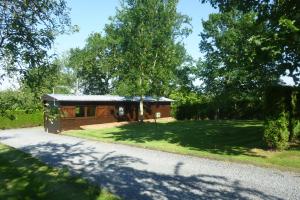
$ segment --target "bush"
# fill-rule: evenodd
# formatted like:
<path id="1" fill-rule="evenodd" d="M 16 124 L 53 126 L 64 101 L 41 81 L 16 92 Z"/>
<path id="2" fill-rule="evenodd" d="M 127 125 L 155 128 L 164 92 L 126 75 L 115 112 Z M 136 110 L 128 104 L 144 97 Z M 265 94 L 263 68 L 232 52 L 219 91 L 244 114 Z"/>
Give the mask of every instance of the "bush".
<path id="1" fill-rule="evenodd" d="M 281 113 L 277 119 L 275 118 L 266 120 L 265 125 L 264 136 L 264 140 L 269 148 L 273 149 L 282 150 L 288 147 L 289 136 L 289 132 L 288 127 L 289 124 L 286 113 Z"/>
<path id="2" fill-rule="evenodd" d="M 211 113 L 210 99 L 206 96 L 192 92 L 178 92 L 174 91 L 170 96 L 170 98 L 174 99 L 175 101 L 172 105 L 172 114 L 176 119 L 180 120 L 199 119 L 203 119 L 210 118 L 212 114 Z"/>
<path id="3" fill-rule="evenodd" d="M 300 91 L 299 87 L 281 86 L 273 86 L 266 89 L 265 95 L 265 107 L 264 111 L 267 119 L 274 119 L 278 120 L 282 118 L 282 113 L 286 113 L 286 118 L 288 130 L 288 141 L 291 142 L 296 139 L 296 137 L 300 135 L 300 122 L 299 124 L 300 116 Z M 266 130 L 270 130 L 270 135 L 272 132 L 270 129 L 274 129 L 278 128 L 280 130 L 273 131 L 274 136 L 272 137 L 274 138 L 278 137 L 278 132 L 284 132 L 279 125 L 273 127 L 268 127 L 270 123 L 266 123 Z M 271 122 L 274 123 L 276 122 Z M 284 135 L 285 137 L 285 132 Z M 279 139 L 281 138 L 276 138 Z"/>
<path id="4" fill-rule="evenodd" d="M 295 139 L 300 137 L 300 120 L 293 120 L 293 125 L 292 129 L 293 127 L 292 133 L 291 140 L 295 140 Z"/>

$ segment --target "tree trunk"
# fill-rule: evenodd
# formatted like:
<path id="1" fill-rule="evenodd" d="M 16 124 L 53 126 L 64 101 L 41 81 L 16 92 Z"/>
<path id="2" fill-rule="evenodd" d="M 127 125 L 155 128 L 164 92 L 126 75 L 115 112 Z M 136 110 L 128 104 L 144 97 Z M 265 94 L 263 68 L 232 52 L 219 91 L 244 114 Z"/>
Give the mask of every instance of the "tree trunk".
<path id="1" fill-rule="evenodd" d="M 144 103 L 142 95 L 140 98 L 139 107 L 139 121 L 142 122 L 143 122 L 144 118 Z"/>

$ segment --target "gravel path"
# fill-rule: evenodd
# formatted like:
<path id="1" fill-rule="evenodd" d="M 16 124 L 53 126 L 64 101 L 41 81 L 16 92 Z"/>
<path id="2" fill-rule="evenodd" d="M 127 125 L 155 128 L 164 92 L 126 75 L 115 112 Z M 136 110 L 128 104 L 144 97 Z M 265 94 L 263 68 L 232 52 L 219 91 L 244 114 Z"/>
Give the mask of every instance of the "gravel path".
<path id="1" fill-rule="evenodd" d="M 79 174 L 96 182 L 119 195 L 125 199 L 136 200 L 164 199 L 181 200 L 189 199 L 193 200 L 198 199 L 293 199 L 300 199 L 300 174 L 296 173 L 282 172 L 278 170 L 268 169 L 247 165 L 217 161 L 150 150 L 115 144 L 111 144 L 86 140 L 62 135 L 48 134 L 43 132 L 42 128 L 27 128 L 25 129 L 19 129 L 0 131 L 0 142 L 22 150 L 29 153 L 47 163 L 51 165 L 60 167 L 65 166 L 69 168 L 72 172 Z"/>

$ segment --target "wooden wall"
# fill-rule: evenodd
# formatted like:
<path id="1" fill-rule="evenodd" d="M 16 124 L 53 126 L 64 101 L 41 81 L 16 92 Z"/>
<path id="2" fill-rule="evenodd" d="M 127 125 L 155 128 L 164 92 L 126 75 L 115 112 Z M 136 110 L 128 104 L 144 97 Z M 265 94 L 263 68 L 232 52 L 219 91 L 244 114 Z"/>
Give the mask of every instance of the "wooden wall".
<path id="1" fill-rule="evenodd" d="M 138 121 L 138 102 L 100 102 L 102 103 L 96 102 L 61 102 L 61 109 L 68 113 L 68 117 L 64 118 L 64 117 L 60 118 L 60 131 L 70 130 L 75 129 L 80 129 L 80 126 L 93 124 L 97 124 L 113 122 L 124 121 Z M 155 102 L 153 103 L 145 103 L 144 108 L 144 119 L 154 119 L 156 111 L 161 113 L 161 118 L 170 117 L 170 102 Z M 94 117 L 75 117 L 75 107 L 80 105 L 85 106 L 93 105 L 96 106 L 96 112 Z M 118 116 L 118 110 L 119 106 L 123 106 L 125 108 L 125 112 L 124 116 Z"/>

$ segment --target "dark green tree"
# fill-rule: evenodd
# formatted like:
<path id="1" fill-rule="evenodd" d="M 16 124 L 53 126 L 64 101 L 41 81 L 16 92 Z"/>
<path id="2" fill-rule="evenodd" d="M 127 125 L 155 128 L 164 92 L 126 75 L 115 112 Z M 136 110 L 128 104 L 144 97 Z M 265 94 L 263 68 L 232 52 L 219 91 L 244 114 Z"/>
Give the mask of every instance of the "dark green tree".
<path id="1" fill-rule="evenodd" d="M 74 71 L 66 66 L 66 62 L 67 62 L 65 58 L 61 57 L 60 59 L 55 59 L 51 64 L 41 65 L 37 67 L 28 69 L 24 75 L 21 80 L 21 91 L 25 91 L 33 94 L 33 95 L 38 103 L 42 95 L 53 92 L 53 89 L 57 93 L 70 93 L 74 91 L 76 80 L 75 76 Z"/>
<path id="2" fill-rule="evenodd" d="M 89 36 L 87 40 L 84 48 L 80 49 L 81 48 L 72 49 L 70 50 L 69 61 L 68 65 L 74 70 L 77 77 L 79 81 L 80 87 L 82 89 L 84 94 L 107 94 L 111 92 L 113 74 L 113 70 L 110 59 L 111 50 L 108 45 L 106 37 L 102 37 L 100 33 L 94 33 Z"/>
<path id="3" fill-rule="evenodd" d="M 276 55 L 271 51 L 259 49 L 259 42 L 252 36 L 263 34 L 266 32 L 266 24 L 261 24 L 258 26 L 255 21 L 257 17 L 255 13 L 251 13 L 243 14 L 236 10 L 225 13 L 211 14 L 208 20 L 203 22 L 203 27 L 204 29 L 201 35 L 200 51 L 204 54 L 204 59 L 199 62 L 200 76 L 204 79 L 206 90 L 218 93 L 227 90 L 231 90 L 236 93 L 243 92 L 261 92 L 264 88 L 272 83 L 279 81 L 279 78 L 282 72 L 276 68 Z"/>
<path id="4" fill-rule="evenodd" d="M 258 35 L 263 35 L 267 34 L 268 24 L 263 22 L 259 24 L 256 21 L 258 15 L 254 12 L 243 13 L 237 10 L 233 10 L 223 13 L 211 14 L 208 20 L 203 22 L 204 29 L 201 35 L 200 51 L 204 54 L 204 59 L 198 62 L 199 76 L 204 82 L 204 91 L 215 97 L 215 103 L 226 107 L 228 113 L 232 110 L 238 110 L 238 104 L 242 104 L 244 111 L 248 107 L 258 107 L 257 102 L 260 102 L 266 87 L 273 84 L 278 83 L 283 72 L 277 66 L 278 54 L 272 49 L 262 49 L 260 41 L 255 37 Z"/>
<path id="5" fill-rule="evenodd" d="M 256 53 L 264 52 L 268 52 L 273 55 L 267 57 L 263 56 L 258 60 L 255 61 L 260 63 L 269 62 L 273 62 L 274 64 L 273 69 L 281 73 L 281 75 L 287 75 L 293 78 L 295 83 L 298 84 L 300 75 L 300 26 L 300 4 L 298 0 L 267 0 L 247 1 L 225 0 L 202 0 L 202 2 L 210 2 L 212 6 L 219 9 L 221 13 L 226 13 L 234 10 L 238 10 L 243 14 L 255 13 L 256 16 L 253 22 L 255 23 L 255 27 L 259 27 L 263 24 L 265 28 L 264 34 L 260 32 L 252 33 L 252 41 L 256 43 Z"/>

